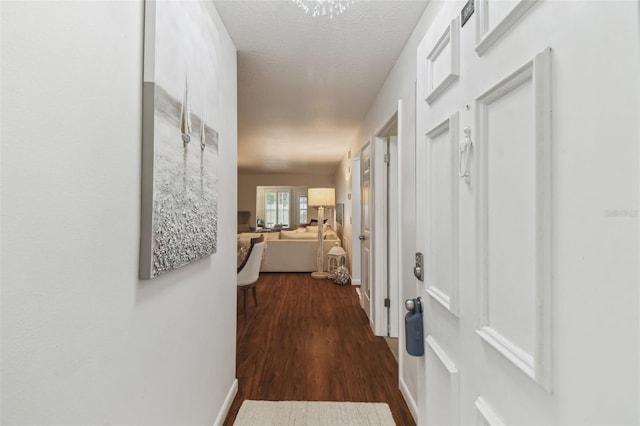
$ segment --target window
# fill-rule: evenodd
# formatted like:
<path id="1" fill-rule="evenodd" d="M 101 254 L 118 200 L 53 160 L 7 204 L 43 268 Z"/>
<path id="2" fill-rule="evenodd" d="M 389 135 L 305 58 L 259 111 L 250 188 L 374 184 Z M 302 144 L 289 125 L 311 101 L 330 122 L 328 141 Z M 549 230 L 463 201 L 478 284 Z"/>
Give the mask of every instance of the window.
<path id="1" fill-rule="evenodd" d="M 272 228 L 279 223 L 284 228 L 295 228 L 298 224 L 307 223 L 309 214 L 308 209 L 307 187 L 303 186 L 256 186 L 256 226 L 267 228 Z M 307 211 L 301 212 L 301 209 Z"/>
<path id="2" fill-rule="evenodd" d="M 289 207 L 290 191 L 265 191 L 265 206 L 264 210 L 265 220 L 265 227 L 271 228 L 278 223 L 284 227 L 288 227 L 290 215 L 290 209 Z"/>
<path id="3" fill-rule="evenodd" d="M 308 217 L 307 213 L 308 207 L 308 202 L 307 195 L 301 195 L 299 198 L 299 222 L 300 224 L 304 224 L 308 222 Z"/>

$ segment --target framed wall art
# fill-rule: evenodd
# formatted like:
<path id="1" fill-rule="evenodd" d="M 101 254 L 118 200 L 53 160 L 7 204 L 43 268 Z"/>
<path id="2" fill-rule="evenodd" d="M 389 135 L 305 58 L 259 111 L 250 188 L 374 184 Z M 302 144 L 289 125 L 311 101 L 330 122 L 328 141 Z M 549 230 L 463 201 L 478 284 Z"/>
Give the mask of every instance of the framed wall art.
<path id="1" fill-rule="evenodd" d="M 214 253 L 217 249 L 218 198 L 218 156 L 219 138 L 216 120 L 219 115 L 217 66 L 218 59 L 214 48 L 218 35 L 207 10 L 202 2 L 171 2 L 146 0 L 145 6 L 142 178 L 141 213 L 140 279 L 151 279 Z"/>

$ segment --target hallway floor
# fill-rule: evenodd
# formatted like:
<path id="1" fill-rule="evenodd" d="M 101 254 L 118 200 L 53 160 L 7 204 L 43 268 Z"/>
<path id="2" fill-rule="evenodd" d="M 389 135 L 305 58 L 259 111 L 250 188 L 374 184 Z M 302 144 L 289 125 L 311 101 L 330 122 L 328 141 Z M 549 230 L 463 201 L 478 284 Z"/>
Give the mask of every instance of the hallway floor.
<path id="1" fill-rule="evenodd" d="M 355 290 L 352 286 L 339 286 L 328 280 L 315 280 L 305 273 L 262 273 L 257 288 L 259 306 L 255 306 L 250 292 L 248 321 L 244 319 L 242 293 L 238 291 L 237 334 L 237 376 L 239 383 L 239 390 L 224 424 L 232 425 L 243 400 L 281 400 L 387 402 L 397 425 L 415 425 L 412 416 L 398 388 L 398 366 L 384 339 L 373 335 L 364 311 L 360 308 Z"/>

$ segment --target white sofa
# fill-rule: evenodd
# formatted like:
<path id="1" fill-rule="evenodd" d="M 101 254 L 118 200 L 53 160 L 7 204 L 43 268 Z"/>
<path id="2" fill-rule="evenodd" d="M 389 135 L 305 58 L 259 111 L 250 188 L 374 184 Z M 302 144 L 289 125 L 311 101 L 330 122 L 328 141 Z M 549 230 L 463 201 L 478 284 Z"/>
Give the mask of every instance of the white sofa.
<path id="1" fill-rule="evenodd" d="M 263 233 L 267 242 L 260 271 L 265 272 L 312 272 L 317 270 L 317 227 L 309 227 L 291 231 Z M 324 269 L 327 270 L 327 255 L 329 251 L 339 240 L 334 230 L 330 226 L 325 225 L 323 245 Z M 261 234 L 241 234 L 239 238 L 250 238 Z"/>

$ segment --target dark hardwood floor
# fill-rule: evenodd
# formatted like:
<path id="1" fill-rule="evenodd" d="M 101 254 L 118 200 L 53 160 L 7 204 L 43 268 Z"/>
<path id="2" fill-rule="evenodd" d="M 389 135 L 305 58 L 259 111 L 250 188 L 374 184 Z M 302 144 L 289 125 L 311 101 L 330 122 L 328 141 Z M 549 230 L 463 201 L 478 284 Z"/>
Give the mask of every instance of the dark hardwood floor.
<path id="1" fill-rule="evenodd" d="M 257 287 L 259 307 L 249 300 L 249 319 L 245 320 L 243 314 L 242 292 L 238 292 L 237 363 L 236 373 L 239 383 L 239 390 L 224 424 L 232 425 L 243 400 L 281 400 L 380 402 L 388 403 L 397 425 L 415 425 L 412 416 L 398 388 L 398 366 L 384 339 L 373 334 L 364 311 L 359 306 L 354 286 L 339 286 L 328 280 L 313 280 L 308 273 L 261 273 Z"/>

